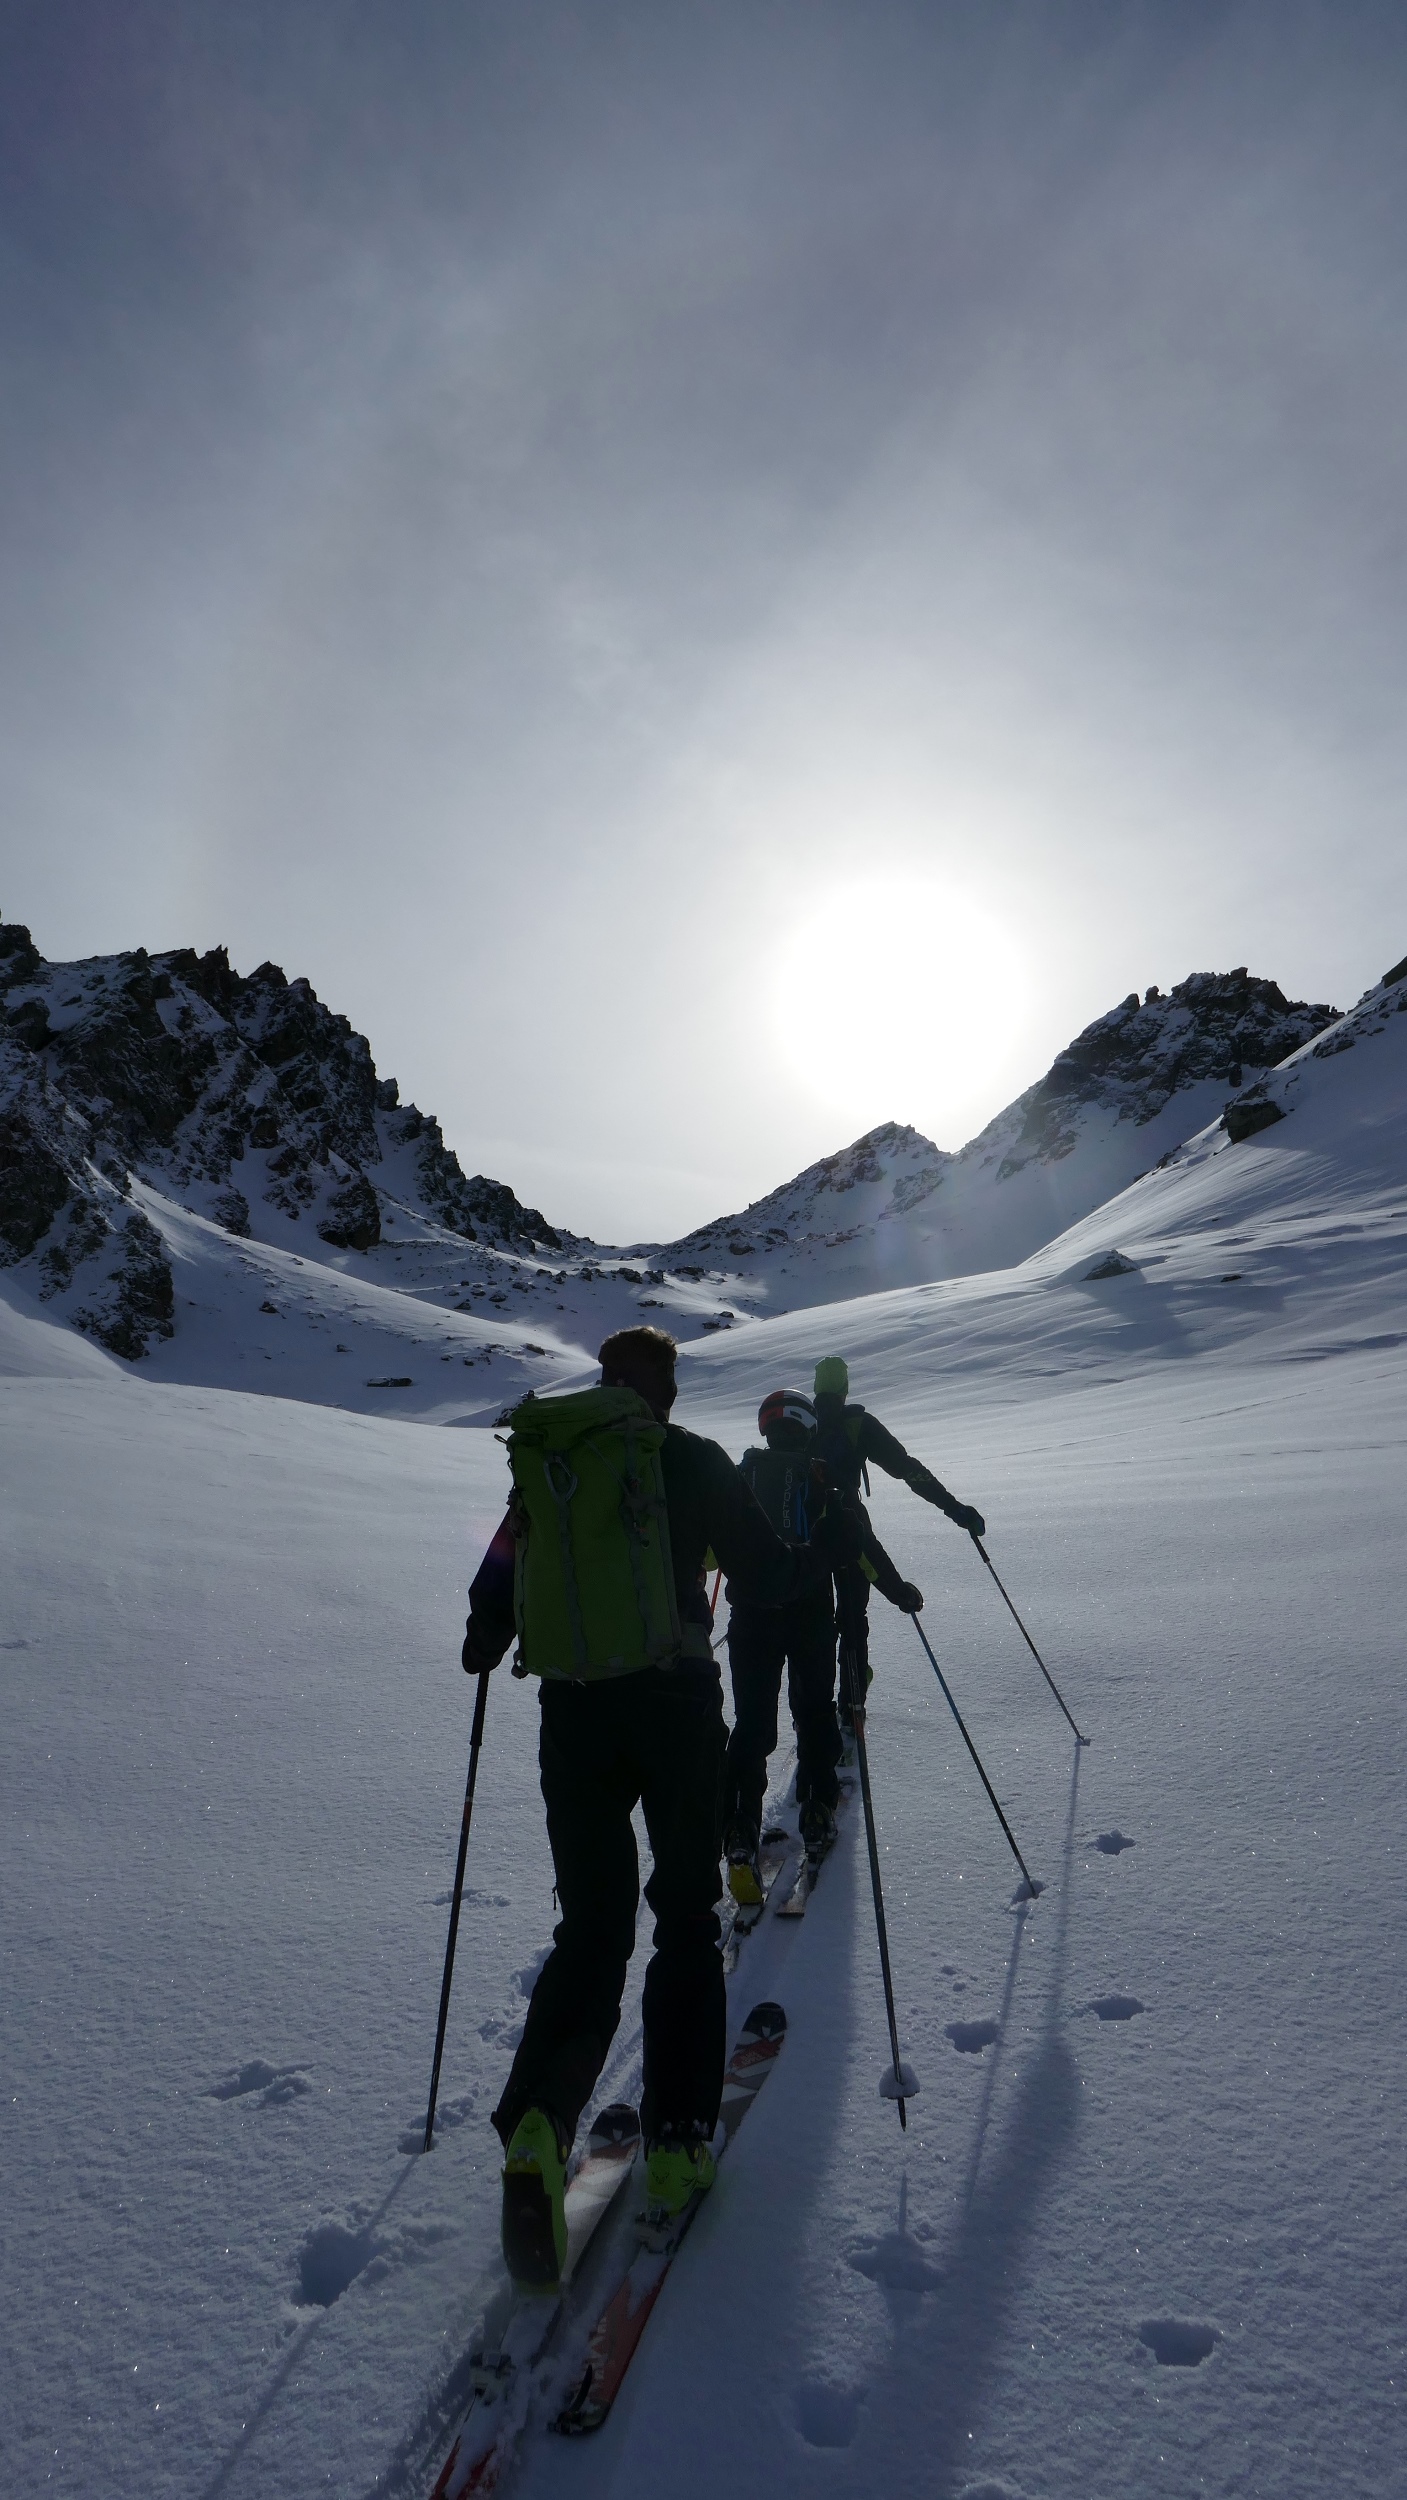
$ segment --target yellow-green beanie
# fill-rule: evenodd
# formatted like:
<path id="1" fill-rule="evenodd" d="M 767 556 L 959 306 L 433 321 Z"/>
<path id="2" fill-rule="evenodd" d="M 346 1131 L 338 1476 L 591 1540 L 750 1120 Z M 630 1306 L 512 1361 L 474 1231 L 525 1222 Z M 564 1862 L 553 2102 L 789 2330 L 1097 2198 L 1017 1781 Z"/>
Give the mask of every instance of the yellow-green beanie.
<path id="1" fill-rule="evenodd" d="M 843 1398 L 848 1394 L 849 1381 L 848 1368 L 844 1359 L 836 1355 L 819 1359 L 815 1369 L 813 1393 L 817 1395 L 832 1394 Z"/>

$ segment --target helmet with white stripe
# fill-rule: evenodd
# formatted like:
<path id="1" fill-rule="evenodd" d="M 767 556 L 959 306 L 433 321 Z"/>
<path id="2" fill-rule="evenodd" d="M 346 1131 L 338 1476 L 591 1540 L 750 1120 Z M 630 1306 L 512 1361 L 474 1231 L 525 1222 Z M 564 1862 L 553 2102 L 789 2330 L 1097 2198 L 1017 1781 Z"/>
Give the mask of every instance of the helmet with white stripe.
<path id="1" fill-rule="evenodd" d="M 758 1427 L 766 1438 L 780 1426 L 789 1426 L 809 1435 L 817 1431 L 817 1418 L 812 1400 L 800 1390 L 781 1388 L 770 1392 L 761 1405 L 758 1416 Z"/>

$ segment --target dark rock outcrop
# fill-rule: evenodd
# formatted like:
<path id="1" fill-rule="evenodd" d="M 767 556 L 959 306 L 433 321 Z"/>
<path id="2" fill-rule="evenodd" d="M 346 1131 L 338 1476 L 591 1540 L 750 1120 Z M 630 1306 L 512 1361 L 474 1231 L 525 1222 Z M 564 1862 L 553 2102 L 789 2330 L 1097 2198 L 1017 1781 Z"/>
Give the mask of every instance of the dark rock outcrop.
<path id="1" fill-rule="evenodd" d="M 380 1209 L 375 1190 L 361 1171 L 350 1171 L 335 1187 L 328 1199 L 326 1211 L 317 1227 L 320 1237 L 333 1246 L 363 1251 L 370 1249 L 381 1239 Z"/>
<path id="2" fill-rule="evenodd" d="M 159 1232 L 144 1214 L 134 1209 L 125 1219 L 120 1238 L 120 1256 L 95 1300 L 73 1312 L 74 1327 L 97 1338 L 109 1351 L 131 1362 L 146 1354 L 152 1338 L 169 1338 L 174 1332 L 174 1296 L 172 1275 Z"/>
<path id="3" fill-rule="evenodd" d="M 267 961 L 246 977 L 234 972 L 224 949 L 128 953 L 62 965 L 45 962 L 25 927 L 0 924 L 0 1265 L 33 1260 L 40 1293 L 77 1296 L 70 1319 L 131 1360 L 172 1325 L 171 1271 L 155 1227 L 127 1202 L 132 1174 L 242 1238 L 256 1228 L 255 1205 L 298 1225 L 308 1219 L 328 1247 L 366 1254 L 381 1241 L 385 1200 L 491 1248 L 562 1247 L 563 1237 L 501 1182 L 465 1174 L 434 1119 L 401 1102 L 394 1080 L 379 1080 L 367 1040 L 321 1002 L 310 984 Z"/>
<path id="4" fill-rule="evenodd" d="M 1033 1158 L 1058 1161 L 1077 1142 L 1077 1113 L 1090 1102 L 1113 1107 L 1119 1118 L 1146 1124 L 1178 1093 L 1205 1079 L 1239 1088 L 1248 1069 L 1268 1070 L 1333 1023 L 1341 1012 L 1331 1005 L 1287 1000 L 1277 984 L 1238 968 L 1227 974 L 1193 974 L 1164 997 L 1151 988 L 1141 1004 L 1137 992 L 1088 1027 L 1058 1055 L 1047 1075 L 1020 1100 L 1021 1124 L 1007 1151 L 998 1177 L 1007 1178 Z"/>
<path id="5" fill-rule="evenodd" d="M 1233 1143 L 1242 1142 L 1283 1119 L 1287 1115 L 1277 1102 L 1262 1097 L 1238 1099 L 1228 1103 L 1223 1114 L 1222 1125 Z"/>

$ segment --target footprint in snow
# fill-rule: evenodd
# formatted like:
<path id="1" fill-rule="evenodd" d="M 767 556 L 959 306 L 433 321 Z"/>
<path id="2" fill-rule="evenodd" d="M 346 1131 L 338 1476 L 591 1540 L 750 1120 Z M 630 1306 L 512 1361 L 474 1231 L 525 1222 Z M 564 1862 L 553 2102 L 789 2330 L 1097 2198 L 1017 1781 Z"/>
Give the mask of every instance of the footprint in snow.
<path id="1" fill-rule="evenodd" d="M 1116 1828 L 1110 1831 L 1096 1835 L 1093 1846 L 1106 1856 L 1116 1856 L 1126 1849 L 1133 1848 L 1137 1844 L 1132 1837 L 1124 1835 Z"/>
<path id="2" fill-rule="evenodd" d="M 306 2237 L 297 2257 L 297 2305 L 327 2308 L 333 2305 L 366 2268 L 377 2252 L 377 2243 L 368 2231 L 354 2231 L 341 2223 L 329 2221 L 316 2226 Z"/>
<path id="3" fill-rule="evenodd" d="M 1207 2324 L 1184 2319 L 1166 2318 L 1144 2320 L 1137 2329 L 1138 2341 L 1151 2351 L 1156 2362 L 1164 2366 L 1195 2367 L 1211 2355 L 1220 2337 L 1219 2330 Z"/>
<path id="4" fill-rule="evenodd" d="M 310 2093 L 313 2087 L 311 2078 L 306 2071 L 296 2068 L 275 2068 L 266 2061 L 255 2058 L 207 2088 L 206 2096 L 222 2101 L 259 2093 L 259 2107 L 283 2106 Z"/>
<path id="5" fill-rule="evenodd" d="M 864 2390 L 850 2391 L 819 2381 L 802 2383 L 796 2395 L 797 2424 L 803 2440 L 813 2448 L 846 2449 L 852 2442 L 858 2428 Z"/>
<path id="6" fill-rule="evenodd" d="M 983 2019 L 954 2022 L 945 2027 L 945 2034 L 958 2052 L 965 2053 L 978 2053 L 996 2041 L 999 2036 L 999 2025 L 995 2019 Z"/>
<path id="7" fill-rule="evenodd" d="M 523 1997 L 530 1997 L 539 1975 L 553 1947 L 550 1942 L 541 1948 L 530 1961 L 512 1975 L 514 1983 Z"/>
<path id="8" fill-rule="evenodd" d="M 477 2092 L 472 2089 L 463 2095 L 437 2103 L 435 2119 L 435 2140 L 457 2128 L 474 2115 L 478 2099 Z M 423 2116 L 404 2130 L 398 2140 L 398 2151 L 406 2156 L 420 2154 L 424 2148 L 425 2121 Z"/>
<path id="9" fill-rule="evenodd" d="M 1117 1993 L 1113 1993 L 1092 2001 L 1085 2010 L 1093 2011 L 1102 2022 L 1125 2022 L 1146 2010 L 1142 2002 L 1133 1996 Z"/>

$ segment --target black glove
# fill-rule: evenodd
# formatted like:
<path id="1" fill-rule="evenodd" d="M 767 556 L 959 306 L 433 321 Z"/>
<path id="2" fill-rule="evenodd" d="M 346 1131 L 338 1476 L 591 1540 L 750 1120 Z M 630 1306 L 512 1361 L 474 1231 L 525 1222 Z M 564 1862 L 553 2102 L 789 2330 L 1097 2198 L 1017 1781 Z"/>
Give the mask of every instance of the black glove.
<path id="1" fill-rule="evenodd" d="M 922 1593 L 915 1583 L 904 1582 L 898 1602 L 901 1611 L 911 1615 L 916 1615 L 922 1611 L 924 1601 Z"/>
<path id="2" fill-rule="evenodd" d="M 977 1537 L 985 1535 L 985 1521 L 982 1514 L 972 1505 L 956 1505 L 948 1514 L 953 1523 L 961 1529 Z"/>
<path id="3" fill-rule="evenodd" d="M 466 1630 L 461 1655 L 461 1662 L 465 1673 L 476 1674 L 494 1669 L 499 1662 L 497 1657 L 489 1654 L 483 1643 L 483 1637 L 471 1612 L 466 1623 Z"/>

